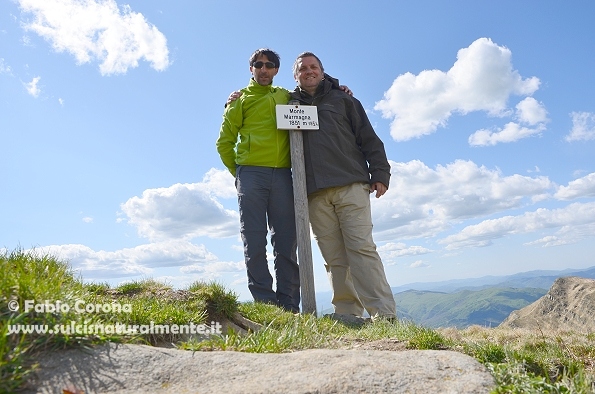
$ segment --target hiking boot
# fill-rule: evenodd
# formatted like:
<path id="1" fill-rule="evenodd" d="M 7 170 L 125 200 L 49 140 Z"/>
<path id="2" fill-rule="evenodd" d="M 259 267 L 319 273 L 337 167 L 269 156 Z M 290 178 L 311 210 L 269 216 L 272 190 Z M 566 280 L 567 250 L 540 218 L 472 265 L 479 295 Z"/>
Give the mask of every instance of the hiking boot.
<path id="1" fill-rule="evenodd" d="M 336 321 L 337 321 L 346 325 L 360 327 L 366 323 L 371 320 L 369 319 L 358 316 L 349 314 L 343 314 L 333 313 L 325 315 L 324 316 Z"/>

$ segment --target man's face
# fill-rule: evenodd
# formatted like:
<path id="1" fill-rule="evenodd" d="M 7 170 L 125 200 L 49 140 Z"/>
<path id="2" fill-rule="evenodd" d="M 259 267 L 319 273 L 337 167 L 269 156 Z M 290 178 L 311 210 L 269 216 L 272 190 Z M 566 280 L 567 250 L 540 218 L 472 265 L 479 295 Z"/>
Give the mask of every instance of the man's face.
<path id="1" fill-rule="evenodd" d="M 271 62 L 266 55 L 260 55 L 253 64 L 250 68 L 252 74 L 255 81 L 259 84 L 263 86 L 269 85 L 272 83 L 274 76 L 278 73 L 278 68 L 267 68 L 271 66 Z M 259 68 L 255 66 L 262 66 Z"/>
<path id="2" fill-rule="evenodd" d="M 315 91 L 319 84 L 322 80 L 324 75 L 321 69 L 318 60 L 314 57 L 308 56 L 300 59 L 297 64 L 297 73 L 294 77 L 298 84 L 301 88 L 307 91 Z"/>

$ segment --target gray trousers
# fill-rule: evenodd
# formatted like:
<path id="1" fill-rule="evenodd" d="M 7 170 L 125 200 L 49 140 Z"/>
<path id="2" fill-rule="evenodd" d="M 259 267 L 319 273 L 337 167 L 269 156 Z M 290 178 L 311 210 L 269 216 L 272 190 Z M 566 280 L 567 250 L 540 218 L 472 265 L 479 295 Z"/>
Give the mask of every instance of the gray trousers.
<path id="1" fill-rule="evenodd" d="M 238 166 L 236 173 L 236 184 L 241 226 L 240 230 L 244 246 L 244 253 L 248 279 L 248 287 L 255 301 L 275 304 L 293 312 L 299 312 L 300 294 L 299 273 L 296 254 L 297 246 L 292 179 L 291 170 L 287 168 L 276 168 L 252 166 Z M 268 228 L 271 234 L 271 244 L 273 248 L 276 291 L 273 290 L 273 279 L 269 271 L 266 250 Z"/>

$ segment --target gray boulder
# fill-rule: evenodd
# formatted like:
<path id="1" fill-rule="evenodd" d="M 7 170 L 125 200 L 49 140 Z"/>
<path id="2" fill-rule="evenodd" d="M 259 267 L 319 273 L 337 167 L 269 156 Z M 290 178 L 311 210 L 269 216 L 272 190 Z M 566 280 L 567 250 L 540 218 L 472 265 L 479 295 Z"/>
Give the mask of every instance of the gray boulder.
<path id="1" fill-rule="evenodd" d="M 489 393 L 496 385 L 487 369 L 474 359 L 461 353 L 450 351 L 428 351 L 408 350 L 401 351 L 316 349 L 279 354 L 261 354 L 234 352 L 195 352 L 141 345 L 127 345 L 107 344 L 89 350 L 73 349 L 43 353 L 37 359 L 39 367 L 29 382 L 27 393 L 77 393 L 223 393 L 458 393 Z"/>

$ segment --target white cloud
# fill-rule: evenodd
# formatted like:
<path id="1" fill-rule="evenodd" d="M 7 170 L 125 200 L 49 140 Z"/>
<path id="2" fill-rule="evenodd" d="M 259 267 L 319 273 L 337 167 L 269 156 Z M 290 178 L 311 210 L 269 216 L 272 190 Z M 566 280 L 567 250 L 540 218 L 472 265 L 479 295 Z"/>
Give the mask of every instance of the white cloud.
<path id="1" fill-rule="evenodd" d="M 484 146 L 495 145 L 499 143 L 508 143 L 517 141 L 521 139 L 540 134 L 545 130 L 545 123 L 549 121 L 547 117 L 547 112 L 544 106 L 532 97 L 527 97 L 516 105 L 516 117 L 519 123 L 513 122 L 509 122 L 501 129 L 497 129 L 494 131 L 483 129 L 477 131 L 469 137 L 468 141 L 471 146 Z M 522 126 L 527 125 L 532 127 Z"/>
<path id="2" fill-rule="evenodd" d="M 154 268 L 167 267 L 196 267 L 203 266 L 203 272 L 216 272 L 222 269 L 229 272 L 230 268 L 226 263 L 222 267 L 216 257 L 202 245 L 197 245 L 181 240 L 172 240 L 142 245 L 132 248 L 127 248 L 115 251 L 95 251 L 85 245 L 53 245 L 35 249 L 42 254 L 48 254 L 69 262 L 73 269 L 80 271 L 86 279 L 109 278 L 144 275 L 150 274 Z"/>
<path id="3" fill-rule="evenodd" d="M 11 67 L 6 64 L 4 58 L 0 58 L 0 74 L 11 74 Z"/>
<path id="4" fill-rule="evenodd" d="M 239 216 L 237 211 L 225 209 L 215 196 L 232 196 L 232 190 L 229 185 L 230 176 L 224 176 L 224 171 L 212 169 L 205 175 L 203 182 L 190 184 L 176 184 L 166 188 L 148 189 L 144 191 L 141 197 L 133 197 L 121 205 L 122 212 L 128 217 L 128 223 L 137 227 L 138 234 L 151 240 L 158 240 L 179 238 L 188 239 L 200 236 L 207 236 L 217 238 L 222 237 L 237 236 L 239 225 Z"/>
<path id="5" fill-rule="evenodd" d="M 244 277 L 237 279 L 232 282 L 231 285 L 232 286 L 236 286 L 240 285 L 247 284 L 248 280 L 247 277 Z"/>
<path id="6" fill-rule="evenodd" d="M 421 260 L 418 260 L 416 261 L 410 265 L 410 268 L 425 268 L 430 267 L 430 265 L 426 263 Z"/>
<path id="7" fill-rule="evenodd" d="M 544 197 L 556 186 L 545 176 L 531 177 L 519 175 L 504 176 L 499 170 L 491 170 L 470 161 L 458 160 L 445 166 L 439 165 L 433 170 L 420 161 L 414 160 L 406 163 L 391 162 L 391 183 L 389 191 L 380 199 L 372 199 L 373 208 L 375 237 L 379 240 L 388 240 L 434 236 L 465 219 L 481 217 L 519 207 Z"/>
<path id="8" fill-rule="evenodd" d="M 191 238 L 204 235 L 212 237 L 238 236 L 238 212 L 225 209 L 214 197 L 235 197 L 233 178 L 227 171 L 212 169 L 205 174 L 202 182 L 191 184 L 177 184 L 168 188 L 150 189 L 146 190 L 141 197 L 133 197 L 123 204 L 121 214 L 126 214 L 128 223 L 136 226 L 140 235 L 149 238 L 152 243 L 114 251 L 96 251 L 84 245 L 53 245 L 35 249 L 39 253 L 51 255 L 68 262 L 87 279 L 95 279 L 135 277 L 152 274 L 156 268 L 180 267 L 180 276 L 175 277 L 177 281 L 186 282 L 190 279 L 197 280 L 212 280 L 224 273 L 245 271 L 244 262 L 222 262 L 203 245 L 197 245 L 190 242 Z M 93 217 L 82 217 L 83 222 L 92 223 Z M 125 220 L 118 217 L 118 222 Z"/>
<path id="9" fill-rule="evenodd" d="M 27 91 L 30 95 L 36 98 L 40 95 L 41 91 L 39 87 L 38 86 L 39 80 L 40 82 L 41 77 L 34 77 L 32 81 L 24 84 Z"/>
<path id="10" fill-rule="evenodd" d="M 64 100 L 62 98 L 58 98 L 59 105 L 60 104 L 63 108 L 64 104 Z"/>
<path id="11" fill-rule="evenodd" d="M 23 36 L 22 38 L 22 42 L 24 46 L 31 47 L 33 47 L 31 40 L 29 36 Z"/>
<path id="12" fill-rule="evenodd" d="M 469 46 L 458 51 L 457 60 L 451 69 L 446 72 L 438 70 L 424 70 L 418 76 L 408 73 L 399 76 L 385 93 L 383 99 L 376 103 L 375 109 L 380 110 L 385 118 L 393 119 L 391 126 L 391 136 L 397 141 L 404 141 L 433 133 L 439 127 L 444 127 L 453 113 L 465 114 L 474 111 L 485 111 L 494 116 L 503 116 L 510 112 L 506 104 L 511 95 L 531 95 L 539 88 L 540 80 L 535 77 L 523 79 L 518 72 L 512 67 L 510 50 L 497 45 L 487 38 L 480 38 Z"/>
<path id="13" fill-rule="evenodd" d="M 539 167 L 537 166 L 535 166 L 534 169 L 527 170 L 528 173 L 540 173 L 541 171 Z"/>
<path id="14" fill-rule="evenodd" d="M 52 1 L 42 0 L 17 0 L 23 12 L 33 14 L 33 19 L 23 23 L 25 29 L 36 33 L 51 43 L 54 49 L 59 52 L 70 52 L 80 65 L 95 60 L 100 62 L 99 68 L 102 75 L 126 73 L 129 68 L 137 67 L 139 60 L 147 60 L 155 70 L 164 71 L 169 65 L 169 53 L 165 36 L 140 13 L 132 12 L 130 6 L 124 5 L 119 8 L 115 0 L 56 0 Z"/>
<path id="15" fill-rule="evenodd" d="M 561 200 L 569 200 L 584 197 L 595 197 L 595 173 L 591 173 L 583 177 L 570 182 L 569 182 L 568 186 L 560 186 L 559 190 L 555 193 L 554 197 Z"/>
<path id="16" fill-rule="evenodd" d="M 520 122 L 525 124 L 532 125 L 537 125 L 548 121 L 547 115 L 547 111 L 544 105 L 536 100 L 532 97 L 528 97 L 518 103 L 516 107 L 517 111 L 517 117 Z"/>
<path id="17" fill-rule="evenodd" d="M 573 125 L 572 129 L 569 134 L 565 137 L 566 141 L 570 142 L 575 141 L 582 141 L 591 140 L 595 139 L 595 114 L 587 112 L 572 112 L 570 115 L 572 119 Z"/>
<path id="18" fill-rule="evenodd" d="M 508 143 L 517 141 L 524 138 L 539 134 L 546 128 L 542 123 L 535 128 L 525 127 L 513 122 L 509 122 L 501 129 L 494 131 L 483 129 L 477 131 L 469 137 L 468 141 L 471 146 L 482 146 L 495 145 L 499 143 Z"/>
<path id="19" fill-rule="evenodd" d="M 538 246 L 547 247 L 558 246 L 576 243 L 584 239 L 595 235 L 595 222 L 593 223 L 587 223 L 575 225 L 563 225 L 556 233 L 556 235 L 549 236 L 524 244 L 530 246 Z"/>
<path id="20" fill-rule="evenodd" d="M 569 242 L 556 236 L 552 235 L 553 236 L 547 236 L 537 240 L 531 242 L 525 243 L 525 245 L 530 246 L 538 246 L 540 245 L 544 247 L 559 246 L 564 245 L 569 243 Z"/>
<path id="21" fill-rule="evenodd" d="M 400 242 L 397 243 L 393 242 L 389 242 L 383 245 L 378 246 L 377 250 L 380 255 L 382 260 L 385 265 L 390 266 L 397 264 L 397 260 L 399 257 L 426 254 L 434 252 L 433 250 L 420 246 L 408 246 L 404 243 Z"/>
<path id="22" fill-rule="evenodd" d="M 446 249 L 450 250 L 468 247 L 478 247 L 491 245 L 493 239 L 501 238 L 511 234 L 532 233 L 538 230 L 560 228 L 559 232 L 565 236 L 565 243 L 576 242 L 587 237 L 593 237 L 595 233 L 595 202 L 585 204 L 575 203 L 563 208 L 551 210 L 542 208 L 516 216 L 506 216 L 498 219 L 486 220 L 476 225 L 468 226 L 458 233 L 444 238 L 438 242 L 447 245 Z M 552 242 L 551 238 L 542 238 L 543 242 Z"/>
<path id="23" fill-rule="evenodd" d="M 234 178 L 228 170 L 222 170 L 211 168 L 205 175 L 203 178 L 202 183 L 206 191 L 217 197 L 224 198 L 236 198 L 237 192 L 235 187 Z"/>
<path id="24" fill-rule="evenodd" d="M 232 272 L 245 271 L 246 267 L 244 262 L 224 262 L 220 261 L 215 263 L 203 264 L 195 264 L 183 267 L 179 270 L 183 273 L 211 273 Z"/>
<path id="25" fill-rule="evenodd" d="M 397 243 L 393 242 L 389 242 L 383 245 L 382 245 L 377 248 L 378 252 L 382 255 L 383 259 L 392 259 L 398 257 L 410 255 L 415 255 L 431 253 L 433 252 L 432 250 L 421 246 L 408 246 L 404 243 L 400 242 Z"/>

